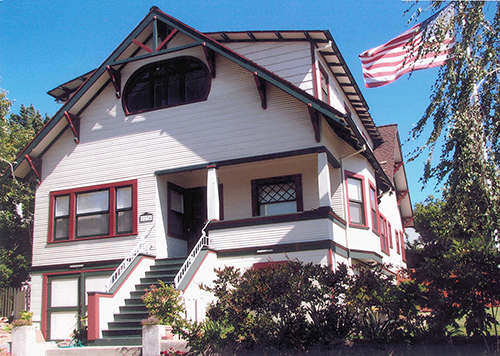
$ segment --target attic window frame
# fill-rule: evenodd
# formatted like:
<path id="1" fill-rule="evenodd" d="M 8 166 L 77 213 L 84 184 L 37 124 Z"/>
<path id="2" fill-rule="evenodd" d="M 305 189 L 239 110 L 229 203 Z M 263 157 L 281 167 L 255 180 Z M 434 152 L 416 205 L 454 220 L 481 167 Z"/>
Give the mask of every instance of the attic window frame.
<path id="1" fill-rule="evenodd" d="M 122 98 L 122 103 L 123 109 L 126 115 L 130 115 L 199 102 L 207 100 L 211 87 L 211 72 L 205 63 L 199 58 L 192 56 L 179 56 L 157 62 L 146 64 L 134 72 L 127 81 L 124 88 Z M 190 73 L 188 69 L 191 64 L 200 66 L 198 68 L 204 71 L 205 75 L 199 78 L 192 79 L 193 81 L 206 80 L 206 89 L 193 97 L 195 98 L 186 99 L 188 94 L 190 94 L 187 84 L 186 74 Z M 141 78 L 146 87 L 142 91 L 147 97 L 148 105 L 141 108 L 132 110 L 130 109 L 133 91 L 141 82 Z M 179 83 L 178 92 L 174 92 L 178 100 L 171 104 L 168 103 L 168 91 L 173 89 L 169 82 L 172 70 L 176 70 L 179 74 Z M 166 98 L 159 95 L 155 90 L 155 79 L 164 79 L 166 95 Z M 154 75 L 157 71 L 162 69 L 166 70 L 166 75 Z M 158 104 L 158 99 L 167 101 L 167 104 Z M 145 77 L 149 72 L 149 78 Z"/>

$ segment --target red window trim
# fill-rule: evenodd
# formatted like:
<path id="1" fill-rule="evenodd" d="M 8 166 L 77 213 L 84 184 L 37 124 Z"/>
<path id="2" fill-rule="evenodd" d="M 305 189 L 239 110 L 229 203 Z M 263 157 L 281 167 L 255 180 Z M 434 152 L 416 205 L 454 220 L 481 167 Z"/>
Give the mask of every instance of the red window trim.
<path id="1" fill-rule="evenodd" d="M 396 248 L 397 254 L 401 254 L 400 249 L 400 239 L 399 241 L 400 237 L 400 232 L 396 230 L 395 229 L 395 234 Z"/>
<path id="2" fill-rule="evenodd" d="M 321 100 L 326 103 L 330 105 L 330 99 L 331 95 L 330 88 L 329 77 L 326 71 L 320 63 L 319 68 L 320 75 L 319 86 L 319 93 L 321 93 L 321 98 L 318 98 Z M 326 83 L 326 98 L 324 97 L 324 93 L 322 85 L 322 79 L 324 76 Z"/>
<path id="3" fill-rule="evenodd" d="M 387 220 L 383 215 L 379 213 L 380 217 L 380 223 L 382 228 L 382 223 L 383 225 L 383 230 L 381 227 L 380 239 L 381 245 L 381 251 L 388 255 L 390 255 L 389 244 L 388 238 L 389 232 L 389 225 L 390 225 Z"/>
<path id="4" fill-rule="evenodd" d="M 408 261 L 406 259 L 406 252 L 405 248 L 404 235 L 403 231 L 400 231 L 400 239 L 401 251 L 402 259 L 404 262 Z"/>
<path id="5" fill-rule="evenodd" d="M 87 240 L 122 236 L 137 235 L 138 231 L 137 212 L 137 180 L 124 181 L 106 184 L 97 185 L 65 190 L 50 192 L 49 212 L 48 243 L 63 243 L 73 241 L 82 241 Z M 109 226 L 109 235 L 76 238 L 75 234 L 76 208 L 76 193 L 99 191 L 97 190 L 108 189 L 114 194 L 110 194 L 109 203 L 109 217 L 110 221 Z M 132 232 L 128 233 L 120 234 L 115 233 L 116 222 L 115 189 L 125 186 L 132 186 Z M 70 195 L 69 229 L 68 240 L 54 240 L 55 201 L 58 196 Z"/>
<path id="6" fill-rule="evenodd" d="M 392 227 L 390 222 L 388 222 L 388 236 L 390 250 L 391 249 L 395 248 L 393 246 L 392 231 Z"/>
<path id="7" fill-rule="evenodd" d="M 355 227 L 368 228 L 367 207 L 367 202 L 365 188 L 365 177 L 362 175 L 354 173 L 349 171 L 345 171 L 345 186 L 347 205 L 347 209 L 349 225 L 351 227 Z M 357 179 L 361 181 L 362 195 L 362 201 L 363 209 L 362 209 L 364 216 L 364 224 L 351 223 L 348 190 L 348 178 L 352 178 Z"/>
<path id="8" fill-rule="evenodd" d="M 372 189 L 374 191 L 375 203 L 376 214 L 377 222 L 377 228 L 375 228 L 375 225 L 373 221 L 373 214 L 369 214 L 372 218 L 372 230 L 377 233 L 380 234 L 380 224 L 381 222 L 379 209 L 377 195 L 377 190 L 375 185 L 370 181 L 368 181 L 369 183 L 369 188 L 370 192 L 369 196 L 370 204 L 370 213 L 372 212 L 372 208 L 371 206 L 372 200 L 371 193 Z"/>

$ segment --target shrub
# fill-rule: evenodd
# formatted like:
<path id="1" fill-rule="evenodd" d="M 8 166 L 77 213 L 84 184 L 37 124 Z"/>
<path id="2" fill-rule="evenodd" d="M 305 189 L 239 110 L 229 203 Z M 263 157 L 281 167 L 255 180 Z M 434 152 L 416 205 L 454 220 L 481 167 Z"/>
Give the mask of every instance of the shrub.
<path id="1" fill-rule="evenodd" d="M 33 313 L 25 310 L 19 313 L 19 319 L 17 320 L 12 321 L 12 326 L 15 327 L 23 326 L 32 325 L 32 319 Z"/>
<path id="2" fill-rule="evenodd" d="M 152 285 L 150 287 L 143 296 L 142 299 L 151 316 L 159 320 L 161 324 L 168 325 L 182 324 L 182 319 L 181 314 L 185 311 L 180 296 L 180 292 L 171 286 L 164 283 L 163 281 L 159 280 L 158 282 L 158 286 Z"/>

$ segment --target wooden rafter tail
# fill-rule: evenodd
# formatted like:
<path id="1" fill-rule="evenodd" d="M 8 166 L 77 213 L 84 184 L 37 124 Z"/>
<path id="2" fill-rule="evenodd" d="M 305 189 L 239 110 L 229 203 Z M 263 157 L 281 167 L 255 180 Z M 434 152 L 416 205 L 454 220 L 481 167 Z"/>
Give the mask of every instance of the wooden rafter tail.
<path id="1" fill-rule="evenodd" d="M 41 183 L 41 177 L 40 172 L 36 169 L 34 161 L 30 156 L 26 154 L 25 157 L 31 169 L 35 175 L 37 180 L 37 184 L 40 185 Z"/>
<path id="2" fill-rule="evenodd" d="M 209 48 L 208 47 L 206 43 L 205 42 L 201 44 L 211 73 L 211 77 L 214 79 L 216 78 L 216 74 L 215 57 L 215 51 Z"/>
<path id="3" fill-rule="evenodd" d="M 75 142 L 78 144 L 80 142 L 79 133 L 80 122 L 80 118 L 73 115 L 65 110 L 64 114 L 69 126 L 73 133 Z"/>
<path id="4" fill-rule="evenodd" d="M 259 77 L 258 72 L 253 72 L 254 78 L 260 98 L 261 98 L 261 105 L 262 109 L 266 109 L 267 107 L 267 87 L 266 82 L 263 78 Z"/>
<path id="5" fill-rule="evenodd" d="M 106 68 L 111 80 L 115 90 L 115 95 L 118 100 L 121 96 L 121 73 L 117 70 L 113 68 L 108 65 Z"/>
<path id="6" fill-rule="evenodd" d="M 320 116 L 318 111 L 311 106 L 313 105 L 309 103 L 308 106 L 309 113 L 315 134 L 315 138 L 316 142 L 320 142 L 321 141 L 320 122 Z"/>

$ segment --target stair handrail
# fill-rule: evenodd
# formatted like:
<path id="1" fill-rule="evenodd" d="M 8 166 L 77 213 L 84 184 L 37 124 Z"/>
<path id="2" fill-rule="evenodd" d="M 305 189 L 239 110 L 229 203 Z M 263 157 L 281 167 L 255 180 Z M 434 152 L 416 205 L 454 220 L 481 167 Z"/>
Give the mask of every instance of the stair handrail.
<path id="1" fill-rule="evenodd" d="M 206 234 L 206 229 L 209 224 L 212 220 L 208 220 L 205 224 L 201 231 L 202 235 L 192 250 L 175 277 L 174 282 L 174 288 L 178 288 L 189 269 L 196 258 L 205 246 L 210 247 L 210 238 Z"/>
<path id="2" fill-rule="evenodd" d="M 108 279 L 105 284 L 104 289 L 105 292 L 109 292 L 124 272 L 130 265 L 137 256 L 142 253 L 148 254 L 152 246 L 146 242 L 146 238 L 154 227 L 154 224 L 151 226 L 140 235 L 139 240 L 132 250 L 122 262 Z"/>

